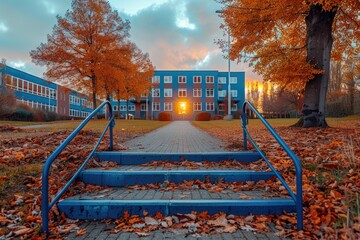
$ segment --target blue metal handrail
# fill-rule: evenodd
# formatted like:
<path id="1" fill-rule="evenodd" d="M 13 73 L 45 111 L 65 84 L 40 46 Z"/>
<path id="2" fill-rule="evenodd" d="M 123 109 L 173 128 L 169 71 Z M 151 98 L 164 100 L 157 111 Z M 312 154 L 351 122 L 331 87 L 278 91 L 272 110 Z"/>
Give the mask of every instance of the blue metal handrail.
<path id="1" fill-rule="evenodd" d="M 110 140 L 110 144 L 109 148 L 111 152 L 113 149 L 113 128 L 115 124 L 112 109 L 111 103 L 109 101 L 105 101 L 92 112 L 64 141 L 49 157 L 46 161 L 43 168 L 42 177 L 42 231 L 47 233 L 49 233 L 48 222 L 48 217 L 49 211 L 60 198 L 69 187 L 73 183 L 95 152 L 102 140 L 107 130 L 109 129 Z M 49 171 L 52 164 L 57 157 L 63 150 L 74 138 L 89 121 L 106 105 L 108 105 L 109 111 L 109 121 L 106 126 L 95 146 L 89 155 L 73 176 L 61 190 L 57 194 L 49 204 Z"/>
<path id="2" fill-rule="evenodd" d="M 242 124 L 244 139 L 244 149 L 247 150 L 247 138 L 248 138 L 257 151 L 265 161 L 270 168 L 281 182 L 289 193 L 291 197 L 294 201 L 296 205 L 297 219 L 297 229 L 302 231 L 303 227 L 303 211 L 302 207 L 303 203 L 302 194 L 302 169 L 301 164 L 298 158 L 294 153 L 271 126 L 265 119 L 249 101 L 244 101 L 242 109 Z M 296 172 L 296 193 L 295 195 L 291 189 L 280 174 L 276 170 L 269 161 L 250 135 L 250 134 L 246 126 L 248 124 L 247 120 L 246 111 L 246 106 L 249 106 L 251 110 L 255 113 L 279 144 L 285 151 L 294 163 Z"/>

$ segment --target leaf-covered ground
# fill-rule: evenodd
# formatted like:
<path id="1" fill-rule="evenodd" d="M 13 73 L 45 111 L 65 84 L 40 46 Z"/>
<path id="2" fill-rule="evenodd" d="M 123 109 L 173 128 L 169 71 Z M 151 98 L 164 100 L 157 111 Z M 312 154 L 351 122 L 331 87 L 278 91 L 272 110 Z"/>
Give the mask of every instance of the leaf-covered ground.
<path id="1" fill-rule="evenodd" d="M 185 215 L 164 216 L 160 215 L 143 217 L 126 215 L 122 218 L 113 222 L 116 227 L 108 230 L 115 233 L 119 231 L 130 231 L 137 232 L 139 236 L 146 236 L 148 231 L 159 229 L 169 229 L 178 233 L 206 233 L 233 232 L 239 229 L 254 231 L 270 231 L 268 224 L 272 222 L 281 237 L 296 239 L 360 239 L 360 205 L 359 201 L 360 183 L 360 127 L 355 125 L 347 128 L 309 129 L 278 127 L 276 129 L 301 160 L 303 165 L 304 211 L 304 231 L 296 231 L 296 214 L 287 214 L 279 216 L 254 216 L 240 217 L 221 213 L 211 216 L 204 212 Z M 41 204 L 41 172 L 44 161 L 55 148 L 69 135 L 70 131 L 43 132 L 39 134 L 8 126 L 0 128 L 0 134 L 4 136 L 19 135 L 18 138 L 1 138 L 0 143 L 0 237 L 34 239 L 44 237 L 40 232 L 41 224 L 40 208 Z M 51 171 L 50 184 L 51 182 L 50 194 L 54 195 L 58 190 L 73 174 L 92 148 L 94 141 L 100 134 L 87 130 L 82 132 L 59 157 Z M 129 187 L 135 189 L 159 189 L 163 191 L 173 191 L 179 189 L 189 189 L 196 185 L 201 189 L 215 192 L 228 191 L 239 191 L 239 198 L 247 198 L 241 195 L 241 191 L 255 187 L 264 188 L 283 193 L 283 189 L 275 179 L 270 181 L 256 183 L 250 182 L 236 185 L 220 182 L 215 184 L 187 181 L 178 184 L 170 183 Z M 295 185 L 293 165 L 276 143 L 264 129 L 252 128 L 252 134 L 279 172 L 280 170 L 291 187 Z M 55 207 L 50 212 L 50 229 L 60 237 L 72 231 L 76 231 L 78 235 L 84 234 L 87 229 L 79 229 L 79 222 L 70 220 L 60 215 Z M 230 150 L 241 150 L 242 132 L 238 125 L 227 129 L 213 128 L 206 129 L 212 134 L 226 141 Z M 66 195 L 72 195 L 83 191 L 92 192 L 101 188 L 79 182 L 73 185 Z M 233 168 L 267 169 L 264 163 L 246 166 L 231 161 L 222 163 L 222 167 Z M 115 148 L 119 150 L 123 148 L 121 143 L 133 136 L 129 134 L 123 135 L 116 134 Z M 147 166 L 177 167 L 176 165 L 165 162 L 153 162 Z M 184 160 L 180 165 L 197 169 L 198 164 Z M 90 166 L 112 167 L 110 165 L 104 166 L 92 160 Z M 108 140 L 106 137 L 100 149 L 106 149 Z M 217 167 L 210 163 L 202 163 L 204 167 Z"/>
<path id="2" fill-rule="evenodd" d="M 360 239 L 360 121 L 350 121 L 338 127 L 306 129 L 291 127 L 276 127 L 275 129 L 300 159 L 303 167 L 303 189 L 304 211 L 304 231 L 296 231 L 295 225 L 285 221 L 281 217 L 275 220 L 277 229 L 281 231 L 280 236 L 289 237 L 295 239 Z M 294 184 L 295 168 L 290 160 L 271 135 L 264 128 L 252 125 L 250 133 L 278 171 L 282 173 L 290 186 Z M 237 126 L 224 128 L 202 127 L 206 131 L 228 143 L 229 150 L 239 150 L 243 149 L 242 130 Z M 248 144 L 250 149 L 252 144 Z"/>

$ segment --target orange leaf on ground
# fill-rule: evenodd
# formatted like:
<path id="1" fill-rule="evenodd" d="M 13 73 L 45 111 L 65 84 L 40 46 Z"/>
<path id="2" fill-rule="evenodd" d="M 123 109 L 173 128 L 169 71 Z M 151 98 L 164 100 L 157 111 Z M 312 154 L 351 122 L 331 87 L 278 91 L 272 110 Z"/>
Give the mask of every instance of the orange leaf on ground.
<path id="1" fill-rule="evenodd" d="M 85 228 L 81 229 L 76 232 L 76 236 L 81 236 L 85 234 L 87 230 L 88 229 Z"/>

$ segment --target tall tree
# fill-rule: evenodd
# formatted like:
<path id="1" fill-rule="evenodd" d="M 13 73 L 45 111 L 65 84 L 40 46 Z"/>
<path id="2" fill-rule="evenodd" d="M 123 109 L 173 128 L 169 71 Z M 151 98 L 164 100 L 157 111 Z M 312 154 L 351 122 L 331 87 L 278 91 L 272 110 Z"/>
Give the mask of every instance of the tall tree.
<path id="1" fill-rule="evenodd" d="M 66 11 L 65 17 L 57 16 L 57 24 L 54 26 L 52 34 L 47 36 L 47 43 L 41 43 L 37 49 L 30 52 L 32 58 L 34 63 L 47 67 L 47 71 L 45 74 L 50 80 L 54 80 L 91 92 L 94 108 L 96 108 L 96 101 L 97 95 L 100 90 L 100 82 L 108 79 L 101 77 L 108 68 L 103 66 L 116 65 L 122 64 L 122 62 L 114 62 L 119 58 L 111 58 L 112 55 L 124 49 L 118 46 L 122 46 L 128 36 L 130 26 L 128 21 L 123 21 L 118 14 L 118 12 L 112 10 L 109 3 L 105 0 L 72 0 L 71 10 Z"/>
<path id="2" fill-rule="evenodd" d="M 231 48 L 231 58 L 239 60 L 244 59 L 254 66 L 256 72 L 263 75 L 264 79 L 277 83 L 282 87 L 286 87 L 290 89 L 304 89 L 304 102 L 302 106 L 303 122 L 302 127 L 326 127 L 325 113 L 326 95 L 329 78 L 330 60 L 331 56 L 336 59 L 347 58 L 354 56 L 354 50 L 360 46 L 360 21 L 359 17 L 360 9 L 360 2 L 356 0 L 306 0 L 302 1 L 284 0 L 219 0 L 225 5 L 223 15 L 228 31 L 233 37 L 235 41 Z M 220 41 L 220 45 L 225 47 L 226 41 Z"/>
<path id="3" fill-rule="evenodd" d="M 115 94 L 118 100 L 118 107 L 120 104 L 120 99 L 125 99 L 127 102 L 127 111 L 128 109 L 128 103 L 129 99 L 134 98 L 139 98 L 142 94 L 148 92 L 152 85 L 151 78 L 154 73 L 154 68 L 148 54 L 143 52 L 133 43 L 130 48 L 131 48 L 131 66 L 125 75 L 123 75 L 123 79 L 116 85 Z"/>

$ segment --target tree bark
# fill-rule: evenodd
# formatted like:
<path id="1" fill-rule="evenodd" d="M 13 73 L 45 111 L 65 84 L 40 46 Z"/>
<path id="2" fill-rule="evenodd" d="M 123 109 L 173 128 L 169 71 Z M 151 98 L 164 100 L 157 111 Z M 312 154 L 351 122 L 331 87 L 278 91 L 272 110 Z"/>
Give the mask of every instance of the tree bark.
<path id="1" fill-rule="evenodd" d="M 302 127 L 326 127 L 328 126 L 325 119 L 326 109 L 326 96 L 329 79 L 331 50 L 333 42 L 332 35 L 332 27 L 336 11 L 325 11 L 322 9 L 322 5 L 313 5 L 310 9 L 309 13 L 305 20 L 306 22 L 307 33 L 306 37 L 307 51 L 307 60 L 310 64 L 314 65 L 316 69 L 323 70 L 323 74 L 316 74 L 313 79 L 312 79 L 306 83 L 304 95 L 304 102 L 302 107 L 303 121 Z"/>

